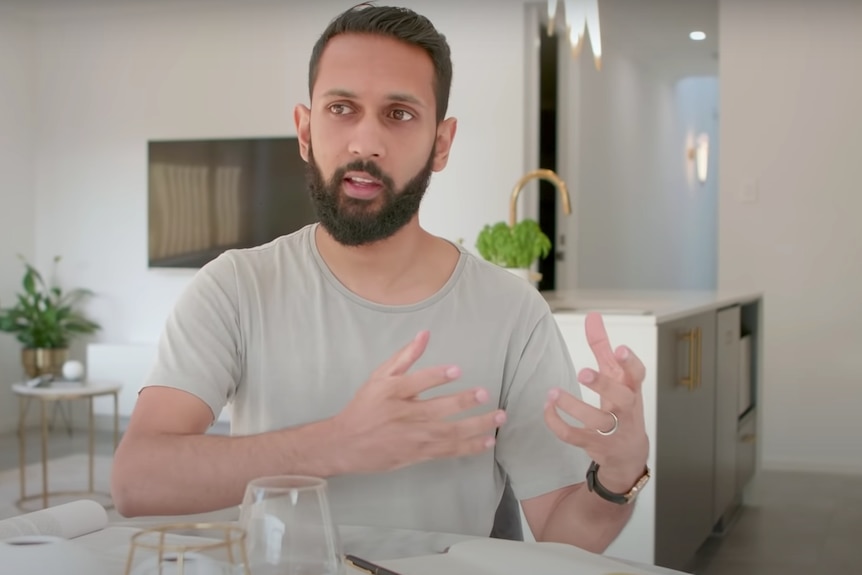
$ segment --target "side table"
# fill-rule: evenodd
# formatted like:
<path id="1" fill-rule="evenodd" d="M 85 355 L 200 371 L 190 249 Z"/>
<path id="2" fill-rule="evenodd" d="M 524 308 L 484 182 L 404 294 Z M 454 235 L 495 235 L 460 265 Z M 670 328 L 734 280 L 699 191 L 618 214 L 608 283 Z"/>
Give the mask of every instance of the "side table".
<path id="1" fill-rule="evenodd" d="M 114 402 L 114 450 L 119 443 L 119 422 L 118 395 L 123 385 L 112 382 L 90 381 L 86 382 L 55 382 L 45 387 L 29 387 L 22 383 L 12 385 L 12 390 L 19 398 L 19 458 L 20 480 L 20 498 L 15 504 L 24 511 L 33 511 L 24 507 L 26 503 L 40 498 L 44 509 L 49 507 L 49 496 L 102 495 L 110 495 L 94 491 L 95 421 L 93 403 L 94 398 L 101 396 L 112 395 Z M 50 492 L 48 482 L 48 405 L 60 402 L 70 402 L 84 398 L 89 402 L 88 443 L 89 466 L 88 491 L 74 491 Z M 26 417 L 31 400 L 38 400 L 40 405 L 42 485 L 42 493 L 26 495 Z"/>

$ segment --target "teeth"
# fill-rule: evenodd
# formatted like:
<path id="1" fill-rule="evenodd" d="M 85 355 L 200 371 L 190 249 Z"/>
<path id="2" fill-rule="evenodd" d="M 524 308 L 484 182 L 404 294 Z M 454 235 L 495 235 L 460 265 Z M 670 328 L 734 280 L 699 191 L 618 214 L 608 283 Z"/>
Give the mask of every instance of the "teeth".
<path id="1" fill-rule="evenodd" d="M 377 183 L 373 180 L 363 178 L 355 177 L 352 180 L 359 183 L 368 184 L 372 184 Z"/>

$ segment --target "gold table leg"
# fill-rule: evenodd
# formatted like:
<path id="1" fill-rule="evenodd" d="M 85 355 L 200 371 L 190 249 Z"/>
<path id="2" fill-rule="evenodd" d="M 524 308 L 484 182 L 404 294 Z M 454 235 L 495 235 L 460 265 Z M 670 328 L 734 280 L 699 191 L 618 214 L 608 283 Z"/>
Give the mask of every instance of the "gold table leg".
<path id="1" fill-rule="evenodd" d="M 30 512 L 37 510 L 25 505 L 31 501 L 41 501 L 43 509 L 48 508 L 51 496 L 75 496 L 84 497 L 103 496 L 105 502 L 101 504 L 107 509 L 113 508 L 110 492 L 95 491 L 95 414 L 94 403 L 96 395 L 89 395 L 85 398 L 89 401 L 88 458 L 88 491 L 62 491 L 50 492 L 49 487 L 48 456 L 48 441 L 50 433 L 47 402 L 54 403 L 58 401 L 71 401 L 78 398 L 64 398 L 60 399 L 36 397 L 40 404 L 41 449 L 42 481 L 42 492 L 27 495 L 26 484 L 26 418 L 32 396 L 19 396 L 19 458 L 20 498 L 16 503 L 17 507 L 23 511 Z M 114 451 L 117 447 L 119 442 L 119 423 L 118 392 L 113 392 L 114 398 Z"/>
<path id="2" fill-rule="evenodd" d="M 88 442 L 89 466 L 89 481 L 88 485 L 90 493 L 94 491 L 94 466 L 95 448 L 94 444 L 95 436 L 94 405 L 94 399 L 91 395 L 89 399 L 89 438 Z"/>
<path id="3" fill-rule="evenodd" d="M 29 405 L 29 399 L 23 396 L 19 396 L 19 459 L 20 481 L 20 495 L 22 502 L 26 497 L 26 476 L 25 472 L 26 460 L 26 416 Z"/>
<path id="4" fill-rule="evenodd" d="M 42 474 L 42 479 L 43 489 L 42 493 L 43 504 L 44 508 L 48 508 L 48 480 L 47 457 L 48 425 L 46 402 L 44 400 L 40 401 L 41 423 L 41 452 Z"/>

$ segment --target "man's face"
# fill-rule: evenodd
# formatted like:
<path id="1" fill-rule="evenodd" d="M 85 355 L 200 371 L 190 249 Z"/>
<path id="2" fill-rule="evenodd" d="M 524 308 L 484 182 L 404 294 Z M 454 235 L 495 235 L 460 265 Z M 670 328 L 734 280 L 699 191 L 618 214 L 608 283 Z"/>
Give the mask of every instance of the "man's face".
<path id="1" fill-rule="evenodd" d="M 297 106 L 295 117 L 302 155 L 308 164 L 309 187 L 321 223 L 336 240 L 345 245 L 364 245 L 390 237 L 416 216 L 432 172 L 444 168 L 456 126 L 453 118 L 437 124 L 433 63 L 425 51 L 390 38 L 372 35 L 344 34 L 331 39 L 322 55 L 312 93 L 312 107 Z"/>
<path id="2" fill-rule="evenodd" d="M 343 245 L 358 246 L 388 238 L 404 226 L 417 214 L 432 173 L 432 156 L 420 172 L 397 191 L 392 177 L 383 172 L 374 161 L 356 160 L 340 168 L 326 181 L 314 157 L 312 146 L 308 146 L 307 181 L 316 213 L 320 222 L 335 239 Z"/>

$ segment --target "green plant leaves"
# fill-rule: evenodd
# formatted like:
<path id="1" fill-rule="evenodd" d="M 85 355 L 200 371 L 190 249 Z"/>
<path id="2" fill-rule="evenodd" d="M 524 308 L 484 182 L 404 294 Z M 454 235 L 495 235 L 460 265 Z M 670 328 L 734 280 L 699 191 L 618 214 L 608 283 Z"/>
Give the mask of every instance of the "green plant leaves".
<path id="1" fill-rule="evenodd" d="M 100 325 L 84 317 L 74 309 L 83 298 L 93 295 L 90 290 L 78 288 L 65 293 L 59 286 L 48 286 L 39 272 L 22 258 L 25 265 L 25 272 L 22 281 L 23 293 L 17 294 L 15 305 L 9 308 L 0 308 L 0 331 L 14 334 L 17 340 L 23 344 L 25 348 L 48 348 L 52 349 L 68 347 L 70 339 L 76 335 L 89 334 L 101 329 Z M 55 256 L 54 263 L 59 262 L 60 258 Z"/>
<path id="2" fill-rule="evenodd" d="M 552 247 L 551 241 L 535 220 L 525 219 L 510 227 L 506 222 L 501 222 L 491 225 L 486 225 L 479 234 L 476 243 L 476 248 L 484 259 L 501 266 L 511 268 L 528 268 L 539 258 L 546 258 Z"/>

